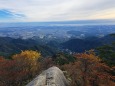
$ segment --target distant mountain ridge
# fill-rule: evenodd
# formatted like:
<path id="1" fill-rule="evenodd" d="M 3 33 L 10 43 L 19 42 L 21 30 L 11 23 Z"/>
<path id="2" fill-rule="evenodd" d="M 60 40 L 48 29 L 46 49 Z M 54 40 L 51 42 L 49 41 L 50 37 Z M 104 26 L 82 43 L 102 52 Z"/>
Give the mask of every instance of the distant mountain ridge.
<path id="1" fill-rule="evenodd" d="M 47 55 L 51 55 L 55 53 L 55 51 L 56 50 L 52 49 L 53 48 L 46 45 L 43 45 L 36 41 L 32 39 L 25 39 L 27 40 L 19 39 L 15 39 L 8 37 L 0 37 L 0 55 L 4 55 L 7 56 L 8 54 L 8 56 L 15 53 L 18 53 L 22 50 L 37 50 L 41 52 L 42 54 L 43 52 L 43 56 Z"/>
<path id="2" fill-rule="evenodd" d="M 80 39 L 76 38 L 75 40 L 75 38 L 63 43 L 62 44 L 62 45 L 64 49 L 68 49 L 72 51 L 73 52 L 84 52 L 86 50 L 94 49 L 105 44 L 110 44 L 113 40 L 114 42 L 115 38 L 110 36 L 111 35 L 107 35 L 107 36 L 101 38 L 95 37 L 89 37 L 85 39 Z"/>
<path id="3" fill-rule="evenodd" d="M 89 37 L 82 39 L 77 38 L 71 39 L 65 42 L 59 42 L 59 40 L 54 40 L 48 41 L 42 40 L 42 41 L 39 39 L 19 39 L 21 38 L 16 39 L 8 37 L 0 37 L 0 55 L 3 56 L 1 55 L 5 56 L 9 56 L 15 53 L 19 53 L 22 50 L 35 50 L 40 51 L 43 55 L 44 56 L 50 56 L 54 55 L 59 52 L 63 52 L 61 51 L 65 52 L 64 50 L 68 49 L 69 50 L 73 52 L 84 52 L 86 50 L 94 49 L 105 44 L 110 44 L 113 40 L 114 42 L 115 38 L 110 36 L 111 35 L 107 35 L 107 36 L 101 38 L 95 37 Z"/>

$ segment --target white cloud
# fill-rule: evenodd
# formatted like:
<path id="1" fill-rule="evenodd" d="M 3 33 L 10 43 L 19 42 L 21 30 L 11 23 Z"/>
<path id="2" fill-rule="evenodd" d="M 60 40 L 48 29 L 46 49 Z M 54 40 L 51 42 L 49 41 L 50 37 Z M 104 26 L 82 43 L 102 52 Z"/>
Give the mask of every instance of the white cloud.
<path id="1" fill-rule="evenodd" d="M 115 13 L 115 0 L 0 0 L 0 9 L 6 9 L 16 14 L 22 14 L 26 16 L 27 17 L 20 20 L 23 21 L 52 21 L 71 20 L 75 20 L 80 19 L 78 20 L 89 19 L 104 19 L 115 18 L 115 15 L 112 14 Z M 17 17 L 17 21 L 21 21 L 18 19 Z"/>

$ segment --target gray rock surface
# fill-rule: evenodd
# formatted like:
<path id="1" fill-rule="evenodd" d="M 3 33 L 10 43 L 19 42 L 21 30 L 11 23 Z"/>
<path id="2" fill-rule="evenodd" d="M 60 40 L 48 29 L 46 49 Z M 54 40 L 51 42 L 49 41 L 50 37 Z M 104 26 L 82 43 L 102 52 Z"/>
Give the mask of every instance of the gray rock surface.
<path id="1" fill-rule="evenodd" d="M 25 86 L 69 86 L 69 82 L 68 81 L 65 77 L 62 71 L 57 67 L 52 67 L 48 69 L 43 72 L 28 84 Z"/>

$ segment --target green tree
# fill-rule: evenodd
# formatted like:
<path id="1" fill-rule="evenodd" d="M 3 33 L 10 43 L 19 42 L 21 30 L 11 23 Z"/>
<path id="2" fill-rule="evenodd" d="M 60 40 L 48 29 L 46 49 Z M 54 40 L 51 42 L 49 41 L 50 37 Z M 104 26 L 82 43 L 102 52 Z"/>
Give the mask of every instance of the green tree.
<path id="1" fill-rule="evenodd" d="M 103 58 L 101 59 L 110 66 L 115 66 L 115 41 L 114 41 L 109 45 L 105 45 L 98 48 L 97 48 L 99 56 L 99 57 Z M 115 34 L 110 34 L 110 36 L 115 37 Z M 108 39 L 108 41 L 109 41 L 109 40 Z"/>

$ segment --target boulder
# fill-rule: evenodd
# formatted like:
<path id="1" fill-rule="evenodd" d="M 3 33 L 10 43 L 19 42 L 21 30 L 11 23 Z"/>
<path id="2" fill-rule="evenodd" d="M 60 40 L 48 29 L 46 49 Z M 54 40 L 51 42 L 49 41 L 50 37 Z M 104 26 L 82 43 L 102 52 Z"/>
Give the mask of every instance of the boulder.
<path id="1" fill-rule="evenodd" d="M 62 71 L 57 67 L 52 67 L 44 71 L 33 80 L 31 82 L 26 85 L 27 86 L 69 86 L 69 82 L 68 81 L 65 77 Z"/>

